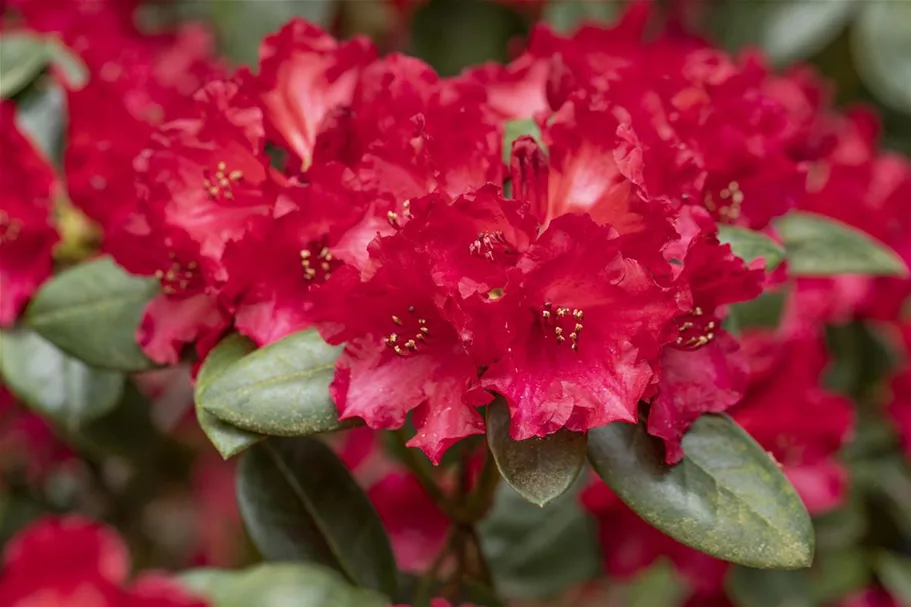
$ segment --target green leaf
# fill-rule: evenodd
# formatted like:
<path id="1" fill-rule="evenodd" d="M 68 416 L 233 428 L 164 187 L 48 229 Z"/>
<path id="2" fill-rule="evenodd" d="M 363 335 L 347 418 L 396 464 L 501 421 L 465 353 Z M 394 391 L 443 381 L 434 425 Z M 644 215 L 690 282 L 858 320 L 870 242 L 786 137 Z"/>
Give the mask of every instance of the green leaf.
<path id="1" fill-rule="evenodd" d="M 911 605 L 911 559 L 882 550 L 877 556 L 875 563 L 877 575 L 880 581 L 892 595 L 898 599 L 901 604 Z"/>
<path id="2" fill-rule="evenodd" d="M 200 405 L 204 398 L 203 394 L 215 379 L 227 372 L 230 366 L 256 349 L 255 343 L 241 335 L 235 334 L 224 339 L 209 353 L 198 374 L 195 389 L 195 407 L 198 421 L 202 429 L 223 458 L 227 459 L 234 456 L 261 440 L 264 436 L 243 430 L 221 420 L 204 410 Z"/>
<path id="3" fill-rule="evenodd" d="M 542 145 L 541 138 L 541 131 L 536 121 L 532 118 L 512 120 L 505 123 L 504 131 L 503 154 L 504 164 L 509 165 L 511 160 L 512 147 L 515 140 L 522 136 L 532 136 L 539 145 Z"/>
<path id="4" fill-rule="evenodd" d="M 200 396 L 199 406 L 220 419 L 247 431 L 266 435 L 287 436 L 304 436 L 340 428 L 336 408 L 329 395 L 329 385 L 333 378 L 335 361 L 342 348 L 330 346 L 322 340 L 316 330 L 308 330 L 294 334 L 266 347 L 259 349 L 231 365 L 230 370 L 216 377 Z"/>
<path id="5" fill-rule="evenodd" d="M 678 541 L 717 558 L 752 567 L 789 569 L 807 567 L 811 564 L 814 550 L 813 528 L 808 514 L 793 488 L 766 452 L 727 416 L 703 415 L 683 438 L 685 458 L 675 466 L 665 465 L 663 444 L 648 434 L 642 424 L 613 423 L 591 430 L 588 437 L 589 458 L 595 470 L 619 497 L 645 520 Z"/>
<path id="6" fill-rule="evenodd" d="M 311 565 L 284 563 L 280 564 L 263 564 L 241 571 L 210 569 L 193 570 L 182 573 L 178 577 L 185 587 L 207 599 L 212 607 L 337 607 L 386 607 L 388 603 L 385 598 L 366 590 L 353 587 L 334 571 Z"/>
<path id="7" fill-rule="evenodd" d="M 782 246 L 764 234 L 752 230 L 726 225 L 718 225 L 719 239 L 722 244 L 729 244 L 734 254 L 748 263 L 759 258 L 764 259 L 767 270 L 774 270 L 784 258 L 785 251 Z"/>
<path id="8" fill-rule="evenodd" d="M 510 438 L 510 416 L 508 406 L 502 398 L 497 398 L 487 409 L 487 441 L 501 475 L 517 493 L 530 502 L 542 507 L 562 495 L 571 487 L 583 468 L 586 456 L 586 440 L 584 435 L 563 429 L 546 437 L 517 441 Z"/>
<path id="9" fill-rule="evenodd" d="M 549 598 L 572 586 L 595 578 L 601 571 L 601 550 L 597 542 L 594 523 L 581 508 L 578 498 L 581 481 L 560 498 L 543 508 L 532 505 L 507 485 L 500 484 L 491 513 L 478 526 L 482 548 L 491 568 L 497 590 L 505 599 L 528 600 Z"/>
<path id="10" fill-rule="evenodd" d="M 863 2 L 863 9 L 852 30 L 852 52 L 854 56 L 858 74 L 879 100 L 901 112 L 911 113 L 911 0 L 891 0 L 882 2 Z"/>
<path id="11" fill-rule="evenodd" d="M 396 588 L 395 560 L 383 526 L 370 502 L 343 464 L 327 446 L 312 438 L 271 438 L 247 450 L 241 458 L 237 479 L 237 496 L 239 507 L 249 533 L 264 555 L 271 560 L 298 560 L 318 563 L 336 569 L 357 585 L 382 591 L 392 597 Z"/>
<path id="12" fill-rule="evenodd" d="M 123 392 L 124 376 L 119 373 L 95 369 L 64 354 L 53 345 L 25 327 L 12 330 L 0 332 L 0 374 L 6 384 L 16 395 L 37 412 L 72 431 L 89 421 L 100 417 L 115 407 Z"/>
<path id="13" fill-rule="evenodd" d="M 832 551 L 820 551 L 809 574 L 811 578 L 813 597 L 816 605 L 830 605 L 850 594 L 868 588 L 872 584 L 869 558 L 868 554 L 856 546 L 851 546 Z"/>
<path id="14" fill-rule="evenodd" d="M 552 1 L 545 4 L 542 19 L 548 23 L 556 30 L 560 32 L 569 33 L 576 29 L 582 21 L 613 21 L 619 13 L 623 4 L 615 2 L 599 2 L 568 0 L 563 1 Z"/>
<path id="15" fill-rule="evenodd" d="M 162 438 L 152 421 L 150 413 L 151 403 L 132 382 L 127 382 L 122 397 L 117 405 L 103 416 L 93 419 L 70 431 L 65 438 L 82 452 L 91 454 L 99 459 L 115 455 L 137 463 L 146 463 L 151 454 L 161 445 Z"/>
<path id="16" fill-rule="evenodd" d="M 817 214 L 802 212 L 791 212 L 773 222 L 784 243 L 790 272 L 794 276 L 829 276 L 841 274 L 859 274 L 893 276 L 908 276 L 908 268 L 900 257 L 890 248 L 863 232 L 838 221 Z"/>
<path id="17" fill-rule="evenodd" d="M 777 607 L 816 607 L 809 578 L 805 571 L 766 570 L 743 567 L 735 567 L 728 575 L 726 582 L 727 593 L 735 607 L 767 607 L 773 605 Z"/>
<path id="18" fill-rule="evenodd" d="M 748 45 L 761 47 L 772 61 L 783 66 L 812 56 L 836 39 L 855 12 L 859 0 L 777 0 L 773 2 L 746 3 L 733 0 L 718 8 L 715 15 L 715 27 L 720 38 L 728 49 L 739 50 Z"/>
<path id="19" fill-rule="evenodd" d="M 36 35 L 22 32 L 3 32 L 0 36 L 0 86 L 0 98 L 9 99 L 22 90 L 38 76 L 49 61 L 48 46 L 44 39 Z"/>
<path id="20" fill-rule="evenodd" d="M 666 559 L 662 558 L 644 572 L 638 575 L 626 590 L 624 607 L 676 607 L 683 604 L 688 590 L 678 577 L 675 567 Z"/>
<path id="21" fill-rule="evenodd" d="M 89 77 L 88 68 L 80 57 L 71 51 L 58 40 L 48 40 L 47 45 L 47 51 L 49 59 L 55 66 L 63 76 L 69 89 L 81 89 L 87 84 Z"/>
<path id="22" fill-rule="evenodd" d="M 76 265 L 48 281 L 37 293 L 28 309 L 27 322 L 32 329 L 67 353 L 95 367 L 131 372 L 152 369 L 156 364 L 146 357 L 136 342 L 136 331 L 148 303 L 159 291 L 157 280 L 132 276 L 107 257 Z"/>

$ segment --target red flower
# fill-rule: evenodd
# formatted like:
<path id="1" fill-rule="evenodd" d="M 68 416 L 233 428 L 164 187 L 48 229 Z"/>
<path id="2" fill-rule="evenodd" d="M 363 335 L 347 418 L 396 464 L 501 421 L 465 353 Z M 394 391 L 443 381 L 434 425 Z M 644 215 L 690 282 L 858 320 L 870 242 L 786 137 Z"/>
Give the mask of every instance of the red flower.
<path id="1" fill-rule="evenodd" d="M 12 102 L 2 101 L 0 105 L 0 146 L 3 150 L 3 161 L 0 165 L 0 190 L 3 194 L 0 204 L 0 313 L 0 326 L 11 325 L 34 292 L 52 273 L 52 249 L 59 238 L 51 222 L 51 198 L 56 187 L 56 178 L 50 165 L 18 129 L 15 123 L 15 111 Z"/>
<path id="2" fill-rule="evenodd" d="M 852 436 L 854 425 L 854 411 L 848 398 L 825 391 L 820 386 L 821 377 L 827 362 L 824 340 L 813 333 L 777 336 L 761 333 L 749 333 L 744 338 L 744 348 L 750 360 L 750 385 L 745 399 L 730 411 L 733 418 L 779 462 L 811 513 L 821 513 L 837 507 L 843 500 L 847 486 L 847 471 L 837 458 L 838 451 Z"/>
<path id="3" fill-rule="evenodd" d="M 732 253 L 728 245 L 720 245 L 714 223 L 703 210 L 696 207 L 689 207 L 682 210 L 676 224 L 682 240 L 672 244 L 665 254 L 678 260 L 683 265 L 677 280 L 688 285 L 695 307 L 677 318 L 679 333 L 675 341 L 664 349 L 660 363 L 658 393 L 651 405 L 648 422 L 648 432 L 665 440 L 667 463 L 676 463 L 684 456 L 679 442 L 691 424 L 703 413 L 724 411 L 739 401 L 746 391 L 749 369 L 736 340 L 722 328 L 722 305 L 753 299 L 761 293 L 766 273 L 759 267 L 749 268 Z"/>
<path id="4" fill-rule="evenodd" d="M 323 120 L 335 109 L 349 104 L 361 70 L 375 58 L 376 52 L 367 38 L 359 37 L 341 44 L 316 26 L 300 19 L 293 19 L 278 32 L 266 38 L 261 45 L 260 71 L 256 81 L 270 139 L 279 144 L 295 155 L 305 168 L 311 163 L 314 145 Z"/>
<path id="5" fill-rule="evenodd" d="M 28 481 L 41 481 L 52 470 L 54 465 L 72 456 L 72 452 L 58 440 L 49 424 L 40 416 L 27 410 L 17 402 L 14 395 L 0 383 L 0 483 L 9 474 L 23 474 Z"/>
<path id="6" fill-rule="evenodd" d="M 483 385 L 504 395 L 509 405 L 512 419 L 511 435 L 518 440 L 549 434 L 563 427 L 579 431 L 617 421 L 635 421 L 638 403 L 652 379 L 651 363 L 670 336 L 669 322 L 686 307 L 687 293 L 660 286 L 637 258 L 643 251 L 638 240 L 619 237 L 611 228 L 598 226 L 587 216 L 569 215 L 557 218 L 518 263 L 504 297 L 486 307 L 503 310 L 495 330 L 508 334 L 509 344 L 504 355 L 488 369 L 483 378 Z"/>
<path id="7" fill-rule="evenodd" d="M 312 302 L 311 292 L 320 288 L 346 261 L 358 261 L 363 254 L 350 252 L 339 243 L 347 230 L 362 218 L 368 203 L 359 182 L 350 170 L 338 164 L 313 166 L 304 176 L 302 184 L 290 186 L 284 190 L 276 211 L 277 218 L 266 228 L 229 246 L 225 260 L 233 268 L 229 288 L 238 288 L 236 319 L 236 328 L 262 345 L 268 344 L 311 325 Z M 257 262 L 262 259 L 270 259 L 266 265 Z"/>
<path id="8" fill-rule="evenodd" d="M 121 539 L 109 528 L 79 516 L 40 519 L 21 531 L 7 544 L 4 554 L 4 567 L 0 582 L 0 603 L 13 607 L 69 607 L 76 605 L 83 607 L 205 607 L 205 603 L 192 597 L 173 583 L 158 576 L 142 577 L 129 588 L 123 588 L 129 573 L 129 555 Z"/>
<path id="9" fill-rule="evenodd" d="M 392 472 L 369 487 L 368 496 L 376 509 L 390 537 L 398 566 L 402 571 L 423 572 L 429 568 L 443 548 L 450 525 L 450 521 L 428 496 L 414 476 L 407 472 Z"/>
<path id="10" fill-rule="evenodd" d="M 489 401 L 491 397 L 480 389 L 475 366 L 462 344 L 451 319 L 452 298 L 434 283 L 428 260 L 416 251 L 412 242 L 403 234 L 377 239 L 369 253 L 377 268 L 368 281 L 361 283 L 359 272 L 350 266 L 339 269 L 320 291 L 322 317 L 317 325 L 328 343 L 347 345 L 337 364 L 331 392 L 342 420 L 360 416 L 371 428 L 400 428 L 412 409 L 417 433 L 408 445 L 420 448 L 436 463 L 449 446 L 468 435 L 483 433 L 483 421 L 474 408 Z"/>

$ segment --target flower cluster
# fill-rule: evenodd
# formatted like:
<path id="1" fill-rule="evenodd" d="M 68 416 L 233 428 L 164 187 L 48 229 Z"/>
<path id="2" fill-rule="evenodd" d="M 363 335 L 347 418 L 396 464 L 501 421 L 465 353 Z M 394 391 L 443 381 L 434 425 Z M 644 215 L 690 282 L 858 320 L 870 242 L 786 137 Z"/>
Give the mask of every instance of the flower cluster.
<path id="1" fill-rule="evenodd" d="M 736 341 L 722 327 L 725 305 L 757 296 L 765 279 L 761 260 L 748 266 L 718 241 L 715 216 L 741 217 L 718 204 L 688 204 L 711 199 L 709 174 L 726 182 L 718 197 L 741 209 L 752 223 L 782 211 L 764 204 L 750 182 L 776 149 L 790 180 L 801 174 L 786 153 L 788 121 L 771 119 L 786 111 L 762 92 L 766 73 L 697 48 L 693 62 L 666 91 L 641 91 L 632 99 L 616 95 L 609 81 L 667 82 L 639 72 L 657 63 L 648 53 L 668 53 L 661 42 L 646 53 L 629 44 L 629 57 L 604 81 L 592 75 L 600 53 L 589 39 L 615 42 L 615 36 L 584 31 L 569 40 L 541 29 L 527 53 L 505 68 L 480 68 L 446 80 L 418 59 L 395 54 L 380 58 L 363 38 L 340 43 L 307 22 L 293 21 L 264 41 L 258 75 L 242 70 L 228 80 L 212 80 L 195 95 L 195 114 L 162 124 L 136 162 L 139 195 L 135 212 L 108 233 L 116 259 L 130 271 L 159 277 L 163 293 L 148 309 L 138 339 L 157 362 L 176 363 L 185 344 L 193 344 L 203 356 L 231 326 L 264 346 L 297 331 L 316 326 L 329 343 L 346 344 L 331 390 L 342 419 L 361 418 L 372 428 L 399 428 L 411 412 L 418 432 L 411 442 L 436 462 L 453 442 L 485 430 L 477 409 L 498 392 L 509 402 L 515 439 L 636 420 L 640 401 L 652 402 L 648 428 L 667 442 L 669 462 L 680 459 L 679 437 L 701 412 L 724 410 L 739 400 L 747 383 Z M 528 136 L 518 137 L 504 157 L 505 104 L 535 120 L 543 146 Z M 746 159 L 720 152 L 718 142 L 751 150 Z M 636 21 L 620 25 L 619 36 L 634 37 Z M 733 92 L 748 90 L 749 112 Z M 656 107 L 642 107 L 641 98 L 653 98 Z"/>

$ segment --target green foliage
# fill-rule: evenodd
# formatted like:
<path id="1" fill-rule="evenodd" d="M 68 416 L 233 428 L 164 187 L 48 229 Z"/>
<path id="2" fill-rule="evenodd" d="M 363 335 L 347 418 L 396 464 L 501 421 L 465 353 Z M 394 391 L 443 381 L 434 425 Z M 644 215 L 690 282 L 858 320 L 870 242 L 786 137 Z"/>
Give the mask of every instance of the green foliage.
<path id="1" fill-rule="evenodd" d="M 198 406 L 208 413 L 236 427 L 252 433 L 281 436 L 303 436 L 340 428 L 335 406 L 329 395 L 329 385 L 333 377 L 335 361 L 341 349 L 327 345 L 315 330 L 307 330 L 290 336 L 241 358 L 206 384 L 205 389 L 197 394 Z"/>
<path id="2" fill-rule="evenodd" d="M 490 565 L 496 587 L 502 596 L 513 599 L 538 599 L 550 597 L 573 585 L 595 578 L 601 569 L 600 550 L 594 528 L 594 522 L 587 517 L 578 502 L 578 486 L 543 508 L 531 504 L 507 485 L 500 484 L 491 513 L 478 526 L 482 547 Z"/>
<path id="3" fill-rule="evenodd" d="M 22 327 L 0 332 L 0 375 L 7 386 L 24 402 L 37 412 L 68 430 L 74 430 L 85 423 L 102 416 L 115 407 L 123 392 L 124 378 L 123 374 L 93 368 L 63 353 L 52 344 L 27 328 Z"/>
<path id="4" fill-rule="evenodd" d="M 660 441 L 648 435 L 643 425 L 615 423 L 590 431 L 588 439 L 590 461 L 595 470 L 619 497 L 649 523 L 683 543 L 718 558 L 754 567 L 785 569 L 807 567 L 812 561 L 814 546 L 813 530 L 809 516 L 793 488 L 766 452 L 728 417 L 706 414 L 696 422 L 684 438 L 683 445 L 686 455 L 680 463 L 671 467 L 664 463 L 664 452 Z"/>
<path id="5" fill-rule="evenodd" d="M 387 607 L 386 599 L 369 591 L 353 587 L 335 572 L 321 567 L 307 564 L 283 563 L 279 564 L 263 564 L 241 571 L 210 569 L 191 570 L 181 574 L 180 580 L 186 588 L 207 598 L 211 607 L 326 607 Z"/>
<path id="6" fill-rule="evenodd" d="M 892 250 L 863 232 L 840 222 L 814 213 L 791 212 L 773 222 L 782 239 L 785 248 L 791 276 L 830 276 L 842 274 L 861 274 L 895 276 L 908 276 L 908 268 L 899 256 Z"/>
<path id="7" fill-rule="evenodd" d="M 720 242 L 731 246 L 733 253 L 748 263 L 759 258 L 764 259 L 767 270 L 773 270 L 780 264 L 784 257 L 785 252 L 783 247 L 768 237 L 758 232 L 742 228 L 719 224 L 718 229 Z"/>
<path id="8" fill-rule="evenodd" d="M 34 34 L 19 32 L 3 32 L 0 36 L 0 85 L 0 98 L 11 98 L 22 90 L 38 76 L 45 67 L 50 59 L 44 39 Z"/>
<path id="9" fill-rule="evenodd" d="M 530 117 L 526 119 L 514 120 L 506 122 L 504 130 L 503 159 L 505 164 L 510 165 L 512 148 L 514 141 L 522 136 L 532 136 L 540 145 L 541 141 L 541 133 L 536 121 Z"/>
<path id="10" fill-rule="evenodd" d="M 891 0 L 882 2 L 863 2 L 864 6 L 852 31 L 852 51 L 858 64 L 858 73 L 883 102 L 902 112 L 911 113 L 911 0 Z"/>
<path id="11" fill-rule="evenodd" d="M 520 495 L 531 503 L 543 507 L 565 493 L 572 486 L 584 466 L 586 455 L 586 435 L 562 429 L 555 433 L 542 438 L 533 438 L 522 441 L 515 441 L 509 437 L 510 419 L 508 405 L 499 398 L 487 407 L 487 437 L 489 446 L 503 479 Z"/>
<path id="12" fill-rule="evenodd" d="M 203 409 L 199 404 L 205 400 L 204 393 L 214 381 L 228 371 L 231 366 L 256 349 L 255 344 L 250 340 L 238 334 L 234 334 L 223 339 L 208 355 L 197 376 L 194 397 L 197 419 L 204 432 L 221 455 L 226 459 L 234 456 L 262 439 L 260 435 L 243 430 L 221 420 Z"/>
<path id="13" fill-rule="evenodd" d="M 370 502 L 343 464 L 327 446 L 312 438 L 269 438 L 246 451 L 241 458 L 237 479 L 237 497 L 240 510 L 249 533 L 263 554 L 270 560 L 311 562 L 337 569 L 356 585 L 379 590 L 391 597 L 396 590 L 395 560 L 384 528 Z"/>
<path id="14" fill-rule="evenodd" d="M 153 368 L 156 364 L 146 356 L 136 342 L 136 333 L 147 303 L 159 293 L 158 281 L 129 274 L 107 257 L 79 264 L 61 273 L 43 285 L 28 308 L 27 324 L 44 338 L 75 358 L 95 367 L 131 372 Z"/>

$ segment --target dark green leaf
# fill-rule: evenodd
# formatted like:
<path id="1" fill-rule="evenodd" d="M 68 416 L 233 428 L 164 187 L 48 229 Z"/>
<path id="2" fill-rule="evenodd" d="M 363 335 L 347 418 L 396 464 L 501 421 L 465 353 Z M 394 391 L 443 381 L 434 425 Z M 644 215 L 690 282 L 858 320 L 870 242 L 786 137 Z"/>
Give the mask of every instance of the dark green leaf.
<path id="1" fill-rule="evenodd" d="M 120 399 L 123 390 L 124 376 L 119 373 L 94 369 L 75 359 L 64 354 L 53 345 L 28 329 L 23 327 L 13 330 L 0 332 L 0 372 L 6 385 L 20 398 L 37 412 L 70 430 L 74 430 L 86 422 L 100 417 L 112 409 Z"/>
<path id="2" fill-rule="evenodd" d="M 550 24 L 557 31 L 568 33 L 573 31 L 581 22 L 596 21 L 614 21 L 622 6 L 619 2 L 562 1 L 552 1 L 545 4 L 543 16 L 543 20 Z"/>
<path id="3" fill-rule="evenodd" d="M 208 599 L 211 607 L 326 607 L 387 607 L 386 599 L 370 591 L 353 587 L 334 571 L 311 565 L 283 563 L 279 564 L 263 564 L 241 571 L 210 569 L 193 570 L 182 573 L 178 577 L 187 588 Z"/>
<path id="4" fill-rule="evenodd" d="M 596 471 L 621 499 L 649 523 L 681 542 L 715 557 L 748 566 L 768 568 L 799 568 L 811 565 L 814 548 L 813 526 L 800 498 L 767 453 L 735 423 L 725 416 L 703 415 L 684 437 L 683 445 L 686 457 L 672 468 L 665 464 L 663 444 L 646 433 L 642 424 L 614 423 L 589 431 L 589 458 Z"/>
<path id="5" fill-rule="evenodd" d="M 520 137 L 528 135 L 534 138 L 541 145 L 541 132 L 535 120 L 531 118 L 519 119 L 506 122 L 504 130 L 503 158 L 506 165 L 510 165 L 513 142 Z"/>
<path id="6" fill-rule="evenodd" d="M 781 291 L 766 291 L 753 300 L 737 303 L 731 306 L 730 316 L 735 316 L 737 325 L 740 330 L 751 328 L 761 328 L 774 329 L 779 325 L 787 295 Z"/>
<path id="7" fill-rule="evenodd" d="M 116 455 L 134 462 L 143 463 L 147 462 L 150 455 L 157 447 L 162 439 L 151 419 L 150 410 L 151 404 L 132 382 L 127 382 L 122 399 L 111 411 L 100 417 L 93 419 L 70 431 L 65 438 L 82 452 L 90 453 L 99 458 Z"/>
<path id="8" fill-rule="evenodd" d="M 41 72 L 49 60 L 48 46 L 44 39 L 33 34 L 21 32 L 7 32 L 0 34 L 0 94 L 0 98 L 10 99 L 33 81 Z"/>
<path id="9" fill-rule="evenodd" d="M 842 274 L 857 274 L 899 276 L 908 276 L 908 268 L 899 256 L 890 248 L 863 232 L 840 222 L 817 214 L 801 212 L 791 212 L 776 220 L 774 224 L 784 243 L 790 272 L 794 276 L 828 276 Z"/>
<path id="10" fill-rule="evenodd" d="M 302 436 L 334 430 L 340 427 L 335 406 L 329 395 L 329 385 L 334 374 L 335 361 L 341 349 L 327 345 L 315 330 L 307 330 L 290 336 L 252 353 L 231 365 L 230 370 L 217 376 L 199 396 L 199 405 L 207 412 L 237 427 L 254 433 L 282 436 Z"/>
<path id="11" fill-rule="evenodd" d="M 877 574 L 880 581 L 901 604 L 911 605 L 911 558 L 884 551 L 877 555 L 875 563 Z"/>
<path id="12" fill-rule="evenodd" d="M 524 498 L 532 503 L 542 507 L 565 493 L 572 485 L 581 471 L 586 459 L 586 440 L 583 434 L 568 431 L 564 429 L 543 438 L 533 438 L 522 441 L 515 441 L 510 438 L 510 416 L 508 407 L 501 397 L 487 407 L 487 435 L 488 443 L 502 477 Z"/>
<path id="13" fill-rule="evenodd" d="M 775 269 L 783 260 L 785 251 L 780 245 L 764 234 L 752 230 L 726 225 L 718 225 L 719 239 L 721 243 L 730 245 L 733 253 L 748 263 L 759 258 L 764 259 L 767 271 Z"/>
<path id="14" fill-rule="evenodd" d="M 735 567 L 728 575 L 726 582 L 727 594 L 736 607 L 816 607 L 809 578 L 805 571 L 766 570 L 743 567 Z"/>
<path id="15" fill-rule="evenodd" d="M 335 568 L 357 585 L 379 590 L 392 597 L 395 593 L 396 577 L 395 560 L 382 524 L 369 500 L 350 475 L 344 465 L 330 449 L 314 438 L 273 438 L 251 447 L 241 458 L 237 479 L 237 495 L 239 507 L 249 533 L 264 555 L 271 560 L 297 560 L 313 562 Z"/>
<path id="16" fill-rule="evenodd" d="M 255 343 L 243 336 L 236 334 L 223 339 L 208 355 L 198 374 L 195 390 L 195 407 L 198 421 L 202 429 L 221 455 L 227 459 L 239 453 L 262 439 L 262 435 L 255 434 L 241 429 L 221 420 L 204 410 L 200 405 L 203 400 L 203 394 L 213 381 L 227 371 L 231 365 L 256 349 Z"/>
<path id="17" fill-rule="evenodd" d="M 577 498 L 580 482 L 573 489 L 543 508 L 531 504 L 504 483 L 499 486 L 492 511 L 478 526 L 482 547 L 492 570 L 496 588 L 503 597 L 518 600 L 542 599 L 556 595 L 567 588 L 596 577 L 601 571 L 600 548 L 596 539 L 594 523 L 581 508 Z"/>
<path id="18" fill-rule="evenodd" d="M 157 280 L 132 276 L 107 257 L 76 265 L 53 278 L 39 290 L 28 309 L 27 322 L 36 332 L 69 354 L 95 367 L 131 372 L 145 370 L 156 365 L 144 355 L 136 340 L 136 331 L 148 303 L 159 291 Z"/>
<path id="19" fill-rule="evenodd" d="M 902 112 L 911 113 L 911 0 L 892 0 L 881 2 L 863 2 L 863 8 L 853 28 L 852 52 L 856 61 L 858 74 L 881 101 Z"/>

